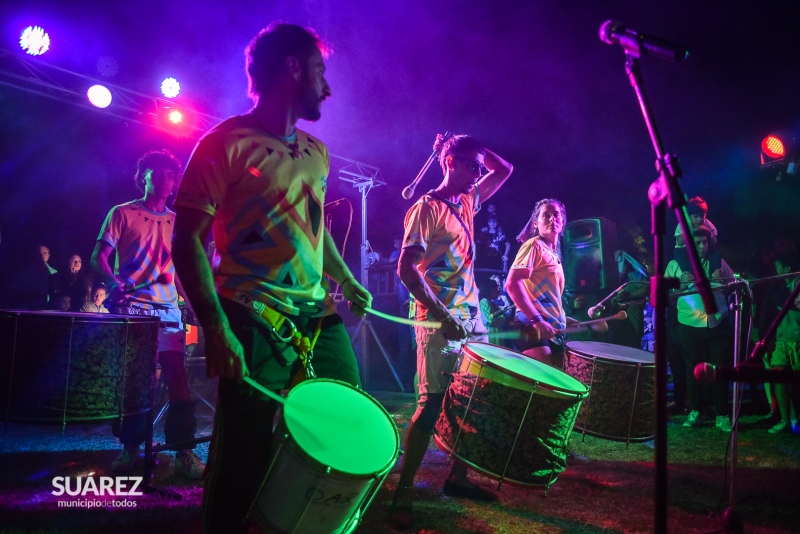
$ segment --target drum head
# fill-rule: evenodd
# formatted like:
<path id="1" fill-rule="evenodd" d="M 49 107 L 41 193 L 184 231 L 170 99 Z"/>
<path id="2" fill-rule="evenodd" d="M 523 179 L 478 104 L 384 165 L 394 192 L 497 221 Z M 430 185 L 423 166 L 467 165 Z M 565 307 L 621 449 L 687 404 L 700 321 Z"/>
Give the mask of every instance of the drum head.
<path id="1" fill-rule="evenodd" d="M 382 472 L 394 462 L 399 446 L 399 439 L 396 428 L 391 417 L 380 404 L 365 393 L 343 382 L 323 379 L 317 379 L 301 383 L 290 391 L 284 406 L 284 419 L 291 436 L 302 450 L 316 461 L 338 471 L 354 475 L 369 475 Z"/>
<path id="2" fill-rule="evenodd" d="M 483 365 L 539 387 L 543 387 L 554 392 L 561 392 L 572 395 L 585 395 L 589 392 L 584 384 L 558 369 L 524 355 L 499 346 L 480 342 L 471 342 L 464 346 L 463 353 L 466 358 L 476 361 Z"/>
<path id="3" fill-rule="evenodd" d="M 566 343 L 567 351 L 613 361 L 629 362 L 636 364 L 654 365 L 654 354 L 643 350 L 603 342 L 585 341 L 570 341 Z"/>

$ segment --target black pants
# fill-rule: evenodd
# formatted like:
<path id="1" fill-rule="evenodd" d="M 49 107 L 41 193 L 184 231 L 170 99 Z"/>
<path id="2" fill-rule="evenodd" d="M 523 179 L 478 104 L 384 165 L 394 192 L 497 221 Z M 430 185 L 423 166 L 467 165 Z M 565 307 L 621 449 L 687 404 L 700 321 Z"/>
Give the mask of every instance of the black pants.
<path id="1" fill-rule="evenodd" d="M 716 415 L 728 415 L 728 382 L 713 382 L 707 385 L 697 381 L 693 374 L 695 366 L 700 363 L 706 362 L 716 365 L 724 365 L 730 361 L 733 349 L 733 332 L 729 321 L 725 321 L 715 328 L 699 328 L 678 324 L 679 339 L 683 349 L 686 366 L 687 387 L 689 406 L 691 410 L 702 412 L 704 397 L 704 385 L 707 386 Z"/>
<path id="2" fill-rule="evenodd" d="M 271 455 L 274 417 L 279 403 L 266 399 L 249 385 L 226 379 L 220 379 L 218 401 L 206 472 L 203 501 L 204 531 L 208 533 L 230 533 L 245 532 L 245 518 L 266 475 Z M 293 374 L 300 369 L 299 361 L 292 366 L 282 366 L 275 358 L 267 326 L 256 314 L 240 304 L 221 299 L 232 330 L 243 346 L 246 362 L 252 378 L 268 389 L 278 391 L 288 386 Z M 318 377 L 336 379 L 360 387 L 358 368 L 349 337 L 339 316 L 333 315 L 325 318 L 314 349 L 312 363 Z M 316 325 L 317 318 L 311 320 L 292 317 L 292 321 L 305 333 L 309 333 Z"/>

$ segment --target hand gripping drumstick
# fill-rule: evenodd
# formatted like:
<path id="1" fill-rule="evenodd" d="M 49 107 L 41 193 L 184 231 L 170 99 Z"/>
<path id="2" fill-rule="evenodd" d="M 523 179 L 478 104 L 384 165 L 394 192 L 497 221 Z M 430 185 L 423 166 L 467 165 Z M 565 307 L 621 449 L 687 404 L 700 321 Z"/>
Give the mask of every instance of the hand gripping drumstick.
<path id="1" fill-rule="evenodd" d="M 156 279 L 151 281 L 143 282 L 134 286 L 129 289 L 121 291 L 124 294 L 128 294 L 151 286 L 157 284 L 168 284 L 172 283 L 173 279 L 172 275 L 168 273 L 161 273 Z"/>
<path id="2" fill-rule="evenodd" d="M 627 313 L 624 311 L 619 311 L 618 313 L 612 316 L 604 318 L 591 320 L 579 323 L 566 328 L 561 332 L 568 333 L 573 333 L 594 330 L 602 332 L 607 331 L 607 326 L 606 321 L 611 320 L 623 320 L 627 319 Z"/>

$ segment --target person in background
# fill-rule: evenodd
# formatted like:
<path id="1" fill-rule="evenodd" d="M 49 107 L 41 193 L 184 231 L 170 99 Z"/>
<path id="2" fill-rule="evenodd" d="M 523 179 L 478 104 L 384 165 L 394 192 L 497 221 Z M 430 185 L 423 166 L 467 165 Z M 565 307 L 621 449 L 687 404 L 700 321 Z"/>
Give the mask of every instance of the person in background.
<path id="1" fill-rule="evenodd" d="M 708 257 L 717 244 L 711 230 L 701 224 L 695 230 L 694 239 L 703 268 L 713 285 L 719 287 L 715 293 L 719 310 L 715 315 L 707 315 L 700 296 L 697 292 L 678 297 L 677 302 L 678 340 L 683 350 L 686 366 L 686 378 L 690 412 L 683 426 L 689 428 L 698 426 L 702 420 L 704 385 L 695 378 L 694 369 L 697 364 L 705 362 L 718 366 L 726 364 L 731 358 L 733 347 L 733 329 L 723 292 L 719 288 L 723 287 L 726 281 L 732 281 L 734 272 L 723 259 L 720 268 L 714 271 L 709 270 L 710 263 Z M 715 427 L 729 433 L 732 429 L 728 406 L 728 384 L 723 382 L 715 382 L 710 385 L 711 399 L 716 416 Z M 665 276 L 680 279 L 680 288 L 672 292 L 685 292 L 695 289 L 693 272 L 681 269 L 677 260 L 671 260 L 666 267 Z"/>
<path id="2" fill-rule="evenodd" d="M 51 275 L 49 279 L 49 289 L 51 302 L 57 302 L 62 294 L 67 293 L 71 296 L 72 307 L 71 311 L 80 311 L 84 303 L 90 300 L 92 291 L 92 283 L 91 279 L 83 268 L 82 259 L 80 255 L 76 254 L 71 254 L 67 263 L 67 269 L 63 270 Z"/>
<path id="3" fill-rule="evenodd" d="M 108 309 L 105 307 L 104 303 L 107 297 L 107 291 L 105 287 L 99 284 L 93 291 L 91 300 L 84 303 L 80 311 L 92 313 L 110 313 Z"/>
<path id="4" fill-rule="evenodd" d="M 767 352 L 764 358 L 766 369 L 789 369 L 796 372 L 800 371 L 800 296 L 791 303 L 786 315 L 778 326 L 774 339 L 767 343 Z M 800 279 L 796 277 L 787 277 L 770 287 L 765 296 L 761 309 L 759 332 L 765 333 L 773 321 Z M 800 434 L 797 412 L 790 395 L 790 384 L 774 383 L 772 387 L 781 420 L 767 431 L 774 434 L 791 431 Z M 784 275 L 800 270 L 800 253 L 794 244 L 787 240 L 780 240 L 775 244 L 774 263 L 778 275 Z"/>

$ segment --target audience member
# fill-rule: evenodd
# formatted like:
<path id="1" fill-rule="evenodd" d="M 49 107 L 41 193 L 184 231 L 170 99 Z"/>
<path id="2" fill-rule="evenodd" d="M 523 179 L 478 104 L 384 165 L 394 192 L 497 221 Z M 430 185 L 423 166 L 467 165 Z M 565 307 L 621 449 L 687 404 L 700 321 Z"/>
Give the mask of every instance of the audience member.
<path id="1" fill-rule="evenodd" d="M 82 267 L 82 260 L 79 254 L 72 254 L 67 263 L 67 268 L 49 276 L 49 290 L 51 302 L 57 302 L 62 294 L 68 293 L 71 297 L 71 311 L 80 311 L 84 303 L 89 301 L 92 296 L 92 283 L 90 278 Z"/>
<path id="2" fill-rule="evenodd" d="M 92 298 L 84 303 L 80 311 L 94 313 L 109 313 L 109 310 L 103 305 L 107 297 L 107 291 L 104 285 L 98 285 L 92 293 Z"/>

